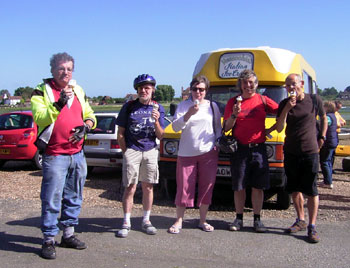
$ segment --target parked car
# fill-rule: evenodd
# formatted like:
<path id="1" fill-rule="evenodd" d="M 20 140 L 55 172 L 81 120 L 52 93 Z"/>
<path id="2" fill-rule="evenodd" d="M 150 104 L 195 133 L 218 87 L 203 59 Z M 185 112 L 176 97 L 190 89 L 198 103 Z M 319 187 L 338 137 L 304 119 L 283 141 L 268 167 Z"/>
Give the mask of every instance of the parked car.
<path id="1" fill-rule="evenodd" d="M 0 115 L 0 167 L 4 165 L 6 161 L 13 160 L 31 160 L 37 169 L 42 169 L 42 157 L 39 153 L 36 146 L 34 145 L 37 135 L 37 126 L 33 119 L 32 113 L 29 111 L 18 111 L 16 112 L 5 113 Z"/>
<path id="2" fill-rule="evenodd" d="M 119 145 L 117 141 L 117 136 L 118 126 L 116 125 L 116 121 L 118 113 L 110 113 L 95 113 L 97 121 L 97 127 L 87 134 L 87 138 L 84 145 L 84 151 L 88 167 L 88 171 L 91 173 L 94 167 L 116 167 L 122 165 L 122 152 Z"/>

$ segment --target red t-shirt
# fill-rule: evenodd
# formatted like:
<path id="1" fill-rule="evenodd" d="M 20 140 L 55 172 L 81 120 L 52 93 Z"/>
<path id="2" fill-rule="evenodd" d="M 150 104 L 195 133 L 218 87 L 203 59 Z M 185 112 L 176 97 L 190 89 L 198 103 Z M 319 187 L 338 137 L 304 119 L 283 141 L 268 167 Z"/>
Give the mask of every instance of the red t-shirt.
<path id="1" fill-rule="evenodd" d="M 53 155 L 63 155 L 61 154 L 71 155 L 80 152 L 82 149 L 83 139 L 80 141 L 74 144 L 68 141 L 69 138 L 73 133 L 72 129 L 76 127 L 84 124 L 82 114 L 82 108 L 76 96 L 74 94 L 74 99 L 72 104 L 70 108 L 65 105 L 58 116 L 57 120 L 55 122 L 54 128 L 49 142 L 46 150 L 46 154 Z M 56 87 L 54 81 L 51 81 L 50 84 L 56 101 L 59 99 L 61 90 Z"/>
<path id="2" fill-rule="evenodd" d="M 243 99 L 241 105 L 241 112 L 238 114 L 234 128 L 234 132 L 233 133 L 235 137 L 241 144 L 258 143 L 262 143 L 266 141 L 265 134 L 265 120 L 266 116 L 266 112 L 276 114 L 277 113 L 278 105 L 276 102 L 266 96 L 260 96 L 258 93 L 251 97 L 252 98 Z M 225 108 L 224 119 L 225 121 L 231 116 L 234 104 L 236 103 L 236 97 L 232 97 L 228 102 Z M 261 97 L 266 100 L 266 111 L 265 113 L 265 106 L 261 98 Z"/>

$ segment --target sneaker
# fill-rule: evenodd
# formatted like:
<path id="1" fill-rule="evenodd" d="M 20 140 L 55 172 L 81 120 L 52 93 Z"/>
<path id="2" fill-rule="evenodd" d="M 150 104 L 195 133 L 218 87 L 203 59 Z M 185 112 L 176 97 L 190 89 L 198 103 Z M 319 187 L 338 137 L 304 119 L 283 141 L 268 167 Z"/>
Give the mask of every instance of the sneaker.
<path id="1" fill-rule="evenodd" d="M 263 233 L 267 231 L 267 229 L 260 220 L 256 220 L 255 222 L 254 220 L 254 230 L 259 233 Z"/>
<path id="2" fill-rule="evenodd" d="M 317 232 L 315 228 L 308 228 L 308 241 L 311 243 L 317 243 L 321 240 L 320 239 Z"/>
<path id="3" fill-rule="evenodd" d="M 80 250 L 85 249 L 87 248 L 86 244 L 78 239 L 78 238 L 74 235 L 68 238 L 64 238 L 63 235 L 61 241 L 60 246 L 63 247 L 68 248 L 72 248 Z"/>
<path id="4" fill-rule="evenodd" d="M 54 241 L 50 241 L 48 242 L 44 242 L 42 246 L 41 255 L 44 259 L 56 259 L 56 252 L 55 248 Z"/>
<path id="5" fill-rule="evenodd" d="M 149 223 L 143 222 L 141 227 L 144 232 L 150 235 L 155 235 L 157 232 L 157 230 L 151 223 L 150 221 Z"/>
<path id="6" fill-rule="evenodd" d="M 117 237 L 124 238 L 126 238 L 127 237 L 129 232 L 131 228 L 131 226 L 129 225 L 123 224 L 121 228 L 117 233 Z"/>
<path id="7" fill-rule="evenodd" d="M 228 227 L 230 231 L 239 231 L 243 226 L 243 220 L 239 219 L 236 218 L 233 223 L 230 223 Z"/>
<path id="8" fill-rule="evenodd" d="M 333 189 L 333 184 L 326 184 L 323 182 L 322 181 L 319 185 L 319 187 L 330 189 Z"/>
<path id="9" fill-rule="evenodd" d="M 307 224 L 304 220 L 296 220 L 294 224 L 290 227 L 287 229 L 286 230 L 287 233 L 295 233 L 297 232 L 306 230 Z"/>

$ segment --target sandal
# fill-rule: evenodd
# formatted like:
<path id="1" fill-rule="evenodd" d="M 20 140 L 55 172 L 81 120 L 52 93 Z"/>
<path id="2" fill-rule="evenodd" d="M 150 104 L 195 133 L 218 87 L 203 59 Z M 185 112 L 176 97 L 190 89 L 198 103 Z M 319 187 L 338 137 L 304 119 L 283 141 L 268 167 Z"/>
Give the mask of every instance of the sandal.
<path id="1" fill-rule="evenodd" d="M 131 226 L 129 225 L 123 224 L 121 228 L 117 233 L 117 237 L 124 238 L 126 238 L 127 237 L 129 232 L 131 228 Z"/>
<path id="2" fill-rule="evenodd" d="M 214 227 L 209 224 L 210 223 L 204 222 L 206 223 L 200 224 L 199 223 L 198 228 L 206 232 L 212 232 L 214 231 Z"/>
<path id="3" fill-rule="evenodd" d="M 180 226 L 173 225 L 168 229 L 168 233 L 173 234 L 179 234 L 181 229 L 183 228 Z"/>
<path id="4" fill-rule="evenodd" d="M 148 223 L 143 222 L 142 225 L 142 230 L 148 234 L 151 235 L 155 235 L 157 232 L 157 230 L 150 222 Z"/>

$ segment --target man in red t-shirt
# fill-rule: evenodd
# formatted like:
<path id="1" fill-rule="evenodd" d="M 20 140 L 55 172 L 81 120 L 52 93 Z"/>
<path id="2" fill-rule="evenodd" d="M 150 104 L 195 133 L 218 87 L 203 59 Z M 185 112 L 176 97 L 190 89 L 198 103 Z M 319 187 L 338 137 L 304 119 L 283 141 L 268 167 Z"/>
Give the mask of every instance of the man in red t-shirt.
<path id="1" fill-rule="evenodd" d="M 241 96 L 235 97 L 230 99 L 225 107 L 224 120 L 224 128 L 226 132 L 233 128 L 233 134 L 238 141 L 238 150 L 231 158 L 231 170 L 236 212 L 236 219 L 229 226 L 229 230 L 234 231 L 240 230 L 243 226 L 243 213 L 246 196 L 246 187 L 252 187 L 252 201 L 254 216 L 254 228 L 256 232 L 264 232 L 267 230 L 260 219 L 260 215 L 263 203 L 264 195 L 263 190 L 269 189 L 269 169 L 268 160 L 265 143 L 266 135 L 274 129 L 265 130 L 265 123 L 266 113 L 277 113 L 278 104 L 271 99 L 256 93 L 258 85 L 258 80 L 256 74 L 251 70 L 244 70 L 240 75 L 237 82 L 237 87 L 241 92 Z"/>

